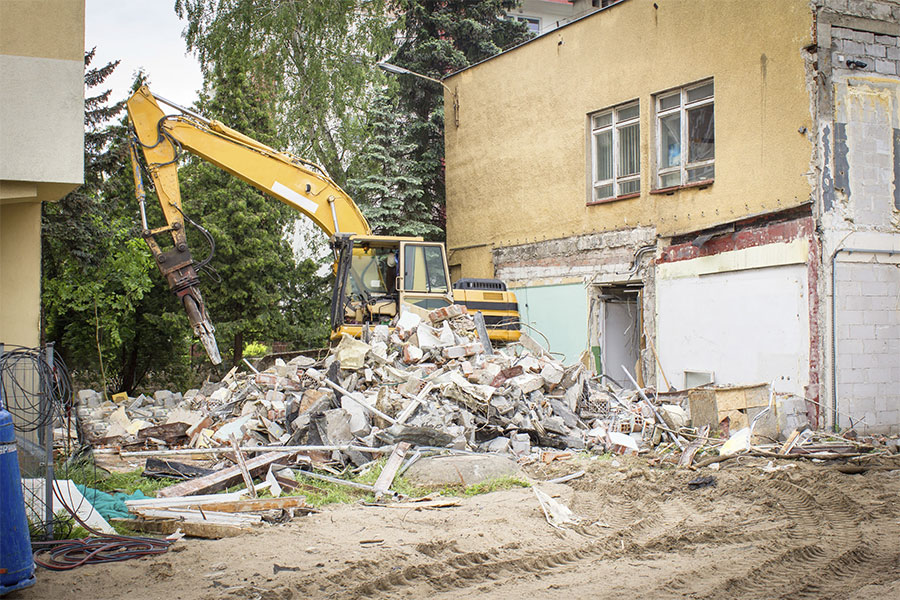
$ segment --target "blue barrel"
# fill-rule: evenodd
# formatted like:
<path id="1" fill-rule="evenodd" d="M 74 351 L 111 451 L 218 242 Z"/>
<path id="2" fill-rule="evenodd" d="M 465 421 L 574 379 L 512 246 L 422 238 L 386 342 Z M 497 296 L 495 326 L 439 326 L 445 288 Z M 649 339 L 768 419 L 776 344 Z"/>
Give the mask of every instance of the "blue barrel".
<path id="1" fill-rule="evenodd" d="M 35 569 L 21 483 L 12 417 L 8 411 L 0 408 L 0 596 L 33 585 L 35 581 L 34 573 Z"/>

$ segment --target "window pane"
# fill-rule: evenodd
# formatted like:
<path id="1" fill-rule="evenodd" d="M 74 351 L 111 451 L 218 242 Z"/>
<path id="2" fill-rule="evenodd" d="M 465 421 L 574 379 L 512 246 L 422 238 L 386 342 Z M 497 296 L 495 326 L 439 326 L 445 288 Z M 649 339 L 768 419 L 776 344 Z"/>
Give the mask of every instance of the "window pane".
<path id="1" fill-rule="evenodd" d="M 595 181 L 601 181 L 608 180 L 613 178 L 613 162 L 612 139 L 612 130 L 607 130 L 594 135 L 595 143 Z"/>
<path id="2" fill-rule="evenodd" d="M 633 175 L 640 172 L 639 139 L 639 123 L 618 128 L 619 142 L 619 162 L 617 172 L 619 177 Z"/>
<path id="3" fill-rule="evenodd" d="M 619 183 L 619 195 L 624 195 L 628 194 L 637 193 L 640 191 L 640 179 L 631 180 Z"/>
<path id="4" fill-rule="evenodd" d="M 712 81 L 699 87 L 691 89 L 687 91 L 687 102 L 692 102 L 712 97 L 714 89 Z"/>
<path id="5" fill-rule="evenodd" d="M 714 164 L 705 166 L 687 170 L 688 182 L 693 182 L 714 179 Z"/>
<path id="6" fill-rule="evenodd" d="M 639 105 L 633 105 L 627 107 L 621 108 L 617 110 L 617 121 L 623 121 L 633 119 L 639 116 Z"/>
<path id="7" fill-rule="evenodd" d="M 670 167 L 681 165 L 681 136 L 680 113 L 674 113 L 660 118 L 660 155 L 659 159 L 660 163 L 659 168 L 664 169 Z"/>
<path id="8" fill-rule="evenodd" d="M 446 277 L 443 267 L 443 259 L 440 246 L 422 246 L 414 244 L 407 244 L 404 253 L 404 286 L 406 291 L 433 292 L 446 292 L 448 288 Z"/>
<path id="9" fill-rule="evenodd" d="M 681 185 L 681 177 L 680 172 L 672 172 L 674 173 L 665 174 L 660 176 L 660 183 L 659 187 L 664 188 Z"/>
<path id="10" fill-rule="evenodd" d="M 594 199 L 597 200 L 613 197 L 613 185 L 611 184 L 604 185 L 595 187 Z"/>
<path id="11" fill-rule="evenodd" d="M 714 114 L 713 105 L 711 104 L 695 108 L 687 111 L 689 143 L 688 148 L 688 164 L 714 158 Z"/>
<path id="12" fill-rule="evenodd" d="M 592 116 L 592 127 L 596 129 L 597 128 L 610 125 L 611 121 L 612 113 L 608 113 Z"/>
<path id="13" fill-rule="evenodd" d="M 676 107 L 680 105 L 680 91 L 668 96 L 662 97 L 659 100 L 659 110 L 665 110 Z"/>

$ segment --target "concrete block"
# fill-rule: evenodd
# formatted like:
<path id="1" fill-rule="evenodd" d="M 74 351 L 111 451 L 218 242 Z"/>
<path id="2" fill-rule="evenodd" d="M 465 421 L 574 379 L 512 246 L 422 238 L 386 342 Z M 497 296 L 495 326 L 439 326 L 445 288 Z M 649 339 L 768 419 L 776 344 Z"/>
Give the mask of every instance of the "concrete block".
<path id="1" fill-rule="evenodd" d="M 892 60 L 880 59 L 876 59 L 875 64 L 875 70 L 877 73 L 884 74 L 894 75 L 898 73 L 897 61 Z"/>
<path id="2" fill-rule="evenodd" d="M 871 325 L 854 325 L 850 327 L 850 337 L 854 339 L 863 340 L 868 340 L 875 339 L 875 326 Z"/>
<path id="3" fill-rule="evenodd" d="M 887 369 L 876 367 L 865 369 L 865 380 L 869 383 L 886 383 L 890 382 L 890 373 Z"/>
<path id="4" fill-rule="evenodd" d="M 887 46 L 900 46 L 900 37 L 896 36 L 888 35 L 880 35 L 876 34 L 874 37 L 875 42 Z"/>
<path id="5" fill-rule="evenodd" d="M 844 52 L 847 54 L 862 56 L 865 54 L 865 45 L 860 42 L 847 39 L 843 43 Z"/>
<path id="6" fill-rule="evenodd" d="M 866 55 L 870 57 L 881 58 L 885 57 L 886 49 L 884 45 L 875 43 L 871 44 L 865 44 Z"/>
<path id="7" fill-rule="evenodd" d="M 892 60 L 900 60 L 900 47 L 887 47 L 886 50 L 886 58 Z"/>

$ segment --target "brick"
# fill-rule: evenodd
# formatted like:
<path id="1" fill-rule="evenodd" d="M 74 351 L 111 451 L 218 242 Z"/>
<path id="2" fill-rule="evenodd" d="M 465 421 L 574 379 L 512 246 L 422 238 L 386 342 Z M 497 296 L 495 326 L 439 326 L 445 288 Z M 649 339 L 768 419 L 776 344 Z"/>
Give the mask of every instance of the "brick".
<path id="1" fill-rule="evenodd" d="M 467 314 L 467 310 L 465 306 L 454 304 L 448 306 L 439 308 L 432 311 L 428 314 L 430 321 L 435 324 L 448 319 L 462 315 Z"/>
<path id="2" fill-rule="evenodd" d="M 900 45 L 900 40 L 897 36 L 887 35 L 875 35 L 875 42 L 887 46 L 896 46 Z"/>
<path id="3" fill-rule="evenodd" d="M 887 60 L 877 59 L 875 62 L 875 70 L 877 73 L 884 74 L 895 75 L 898 73 L 898 69 L 897 62 L 892 60 Z"/>
<path id="4" fill-rule="evenodd" d="M 900 60 L 900 47 L 887 47 L 886 50 L 886 58 L 893 60 Z"/>

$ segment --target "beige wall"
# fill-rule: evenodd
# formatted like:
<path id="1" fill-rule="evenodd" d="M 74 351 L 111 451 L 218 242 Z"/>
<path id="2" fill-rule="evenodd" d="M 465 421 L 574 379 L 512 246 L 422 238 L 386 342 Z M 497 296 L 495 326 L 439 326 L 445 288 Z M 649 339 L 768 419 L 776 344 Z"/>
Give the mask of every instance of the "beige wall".
<path id="1" fill-rule="evenodd" d="M 3 343 L 33 347 L 39 344 L 40 274 L 40 203 L 24 203 L 0 205 L 0 339 Z"/>
<path id="2" fill-rule="evenodd" d="M 41 201 L 57 201 L 83 182 L 84 82 L 84 0 L 0 0 L 0 343 L 33 346 L 39 344 L 40 276 L 40 229 Z"/>
<path id="3" fill-rule="evenodd" d="M 447 122 L 446 137 L 448 240 L 452 262 L 462 262 L 462 276 L 490 276 L 491 248 L 640 226 L 655 226 L 663 237 L 695 230 L 749 215 L 780 209 L 810 200 L 809 174 L 812 145 L 802 128 L 811 129 L 810 101 L 805 82 L 804 47 L 811 43 L 812 19 L 807 0 L 689 0 L 672 1 L 627 0 L 447 79 L 446 83 L 459 94 L 459 128 Z M 670 195 L 651 194 L 655 140 L 652 98 L 656 93 L 711 77 L 715 80 L 716 180 L 706 189 L 682 189 Z M 635 99 L 640 100 L 642 194 L 637 198 L 587 206 L 589 173 L 587 114 Z"/>

